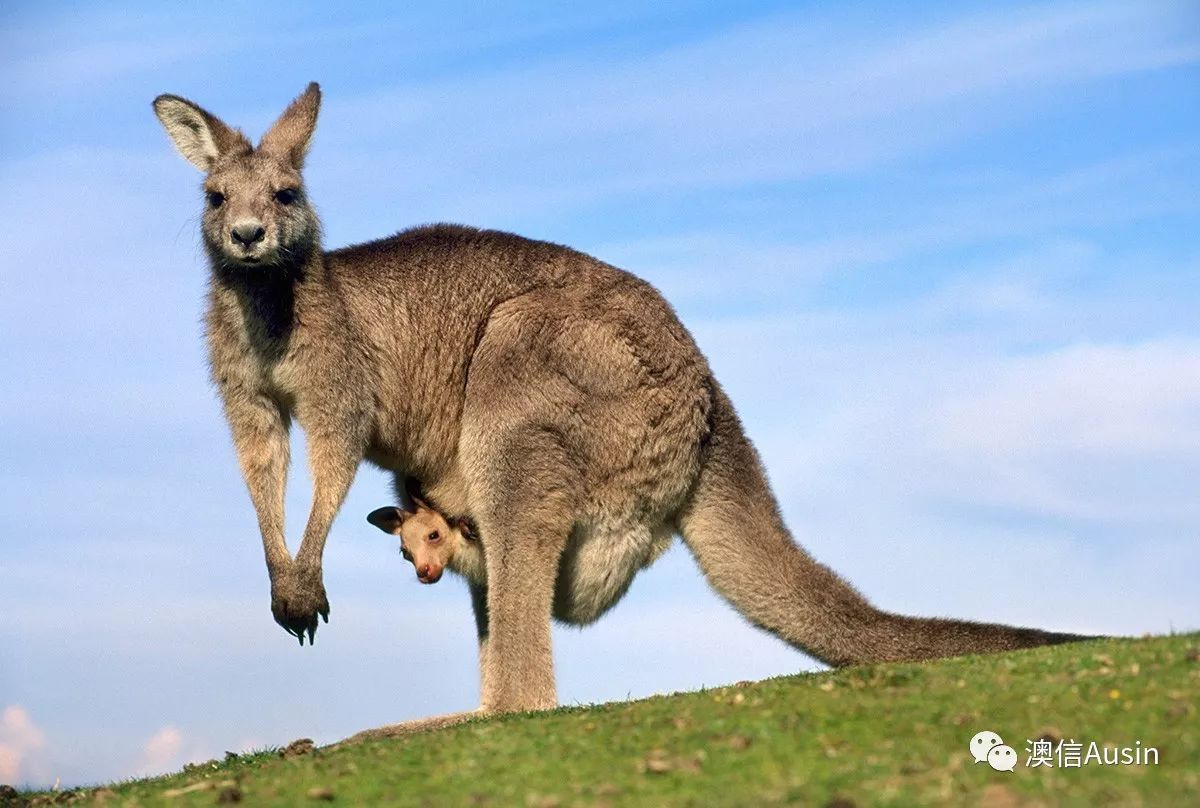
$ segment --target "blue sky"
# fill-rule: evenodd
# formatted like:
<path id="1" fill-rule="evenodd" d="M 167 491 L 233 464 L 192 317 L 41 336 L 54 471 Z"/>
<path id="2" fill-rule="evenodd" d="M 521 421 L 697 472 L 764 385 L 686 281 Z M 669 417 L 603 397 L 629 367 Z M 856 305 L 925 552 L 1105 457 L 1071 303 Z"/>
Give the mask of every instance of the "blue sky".
<path id="1" fill-rule="evenodd" d="M 206 270 L 197 234 L 200 175 L 171 149 L 148 104 L 161 91 L 185 95 L 256 136 L 309 80 L 320 80 L 326 97 L 306 176 L 332 247 L 433 220 L 462 221 L 570 244 L 649 278 L 679 309 L 741 411 L 797 538 L 886 609 L 1128 634 L 1197 628 L 1200 555 L 1200 194 L 1200 13 L 1194 3 L 846 4 L 736 3 L 557 5 L 404 4 L 301 10 L 294 4 L 223 5 L 219 13 L 150 4 L 5 4 L 0 20 L 0 378 L 0 781 L 82 783 L 166 770 L 191 760 L 308 735 L 323 743 L 383 723 L 476 705 L 473 629 L 464 587 L 455 580 L 424 588 L 363 515 L 389 500 L 385 475 L 364 466 L 330 537 L 325 573 L 333 612 L 315 647 L 301 649 L 272 623 L 261 547 L 217 403 L 207 383 L 199 323 Z M 561 701 L 588 703 L 812 669 L 813 662 L 747 625 L 709 591 L 691 559 L 677 546 L 596 627 L 555 633 Z M 299 435 L 288 512 L 289 536 L 300 534 L 308 490 Z"/>

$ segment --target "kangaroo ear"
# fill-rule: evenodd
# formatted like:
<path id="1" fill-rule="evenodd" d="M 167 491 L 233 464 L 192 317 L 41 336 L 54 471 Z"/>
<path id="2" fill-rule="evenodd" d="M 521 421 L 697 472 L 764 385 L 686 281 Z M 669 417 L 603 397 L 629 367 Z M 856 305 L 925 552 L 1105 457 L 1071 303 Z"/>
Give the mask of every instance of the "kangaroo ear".
<path id="1" fill-rule="evenodd" d="M 476 537 L 473 532 L 470 521 L 466 516 L 460 516 L 455 521 L 455 525 L 464 537 L 469 540 L 474 540 Z"/>
<path id="2" fill-rule="evenodd" d="M 259 146 L 260 150 L 276 154 L 288 160 L 292 166 L 298 170 L 302 167 L 316 123 L 321 99 L 320 85 L 312 81 L 301 95 L 293 101 L 261 139 Z"/>
<path id="3" fill-rule="evenodd" d="M 395 535 L 399 530 L 405 519 L 413 514 L 393 506 L 388 506 L 374 510 L 367 516 L 367 520 L 385 533 Z"/>
<path id="4" fill-rule="evenodd" d="M 153 102 L 154 111 L 178 150 L 184 157 L 202 171 L 209 172 L 220 155 L 236 152 L 250 152 L 251 144 L 241 132 L 228 126 L 218 118 L 187 99 L 172 95 L 160 95 Z"/>

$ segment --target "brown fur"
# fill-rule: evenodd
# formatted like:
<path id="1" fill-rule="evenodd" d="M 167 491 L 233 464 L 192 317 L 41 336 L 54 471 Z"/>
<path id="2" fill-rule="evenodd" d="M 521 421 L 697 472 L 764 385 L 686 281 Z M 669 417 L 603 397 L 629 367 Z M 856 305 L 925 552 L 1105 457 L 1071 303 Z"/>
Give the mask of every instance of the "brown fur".
<path id="1" fill-rule="evenodd" d="M 938 657 L 1064 642 L 1077 636 L 969 622 L 902 617 L 880 611 L 796 544 L 783 524 L 756 453 L 693 339 L 655 289 L 620 269 L 563 246 L 453 224 L 418 227 L 378 241 L 326 252 L 299 174 L 321 98 L 314 83 L 287 110 L 255 150 L 245 138 L 191 102 L 171 95 L 156 98 L 154 109 L 182 154 L 206 172 L 207 203 L 201 227 L 213 268 L 207 324 L 211 364 L 263 536 L 275 619 L 302 643 L 330 613 L 320 570 L 325 535 L 363 458 L 424 485 L 432 502 L 445 513 L 470 514 L 485 539 L 486 581 L 470 584 L 479 634 L 483 713 L 548 708 L 556 704 L 550 636 L 550 616 L 581 625 L 597 619 L 623 595 L 637 571 L 651 563 L 678 531 L 714 587 L 751 621 L 830 664 Z M 290 557 L 283 536 L 283 497 L 288 461 L 287 430 L 294 417 L 307 434 L 314 489 L 313 506 L 296 558 Z M 463 720 L 467 714 L 381 729 L 386 734 Z"/>

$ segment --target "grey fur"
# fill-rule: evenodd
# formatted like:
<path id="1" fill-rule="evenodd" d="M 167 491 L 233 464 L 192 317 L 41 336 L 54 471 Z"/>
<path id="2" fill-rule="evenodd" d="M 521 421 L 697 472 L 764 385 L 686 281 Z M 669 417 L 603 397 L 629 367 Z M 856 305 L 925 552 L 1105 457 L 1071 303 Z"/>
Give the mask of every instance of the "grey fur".
<path id="1" fill-rule="evenodd" d="M 206 331 L 213 378 L 219 390 L 263 538 L 275 619 L 303 644 L 329 612 L 320 566 L 326 534 L 362 459 L 395 472 L 398 495 L 415 476 L 439 511 L 472 516 L 485 540 L 486 580 L 471 583 L 480 643 L 481 713 L 551 708 L 556 704 L 550 633 L 551 616 L 576 625 L 595 621 L 623 595 L 635 574 L 659 556 L 678 532 L 716 590 L 752 622 L 832 665 L 997 651 L 1081 639 L 1074 635 L 951 620 L 904 617 L 880 611 L 791 540 L 754 449 L 693 339 L 655 288 L 626 272 L 566 247 L 500 232 L 453 225 L 420 226 L 381 240 L 326 252 L 299 173 L 319 110 L 320 90 L 312 83 L 254 149 L 244 136 L 186 99 L 160 95 L 153 108 L 181 152 L 207 174 L 202 231 L 213 269 Z M 302 424 L 308 439 L 315 500 L 295 559 L 284 544 L 283 509 L 290 418 Z M 368 732 L 372 736 L 455 723 L 473 713 L 438 717 Z"/>

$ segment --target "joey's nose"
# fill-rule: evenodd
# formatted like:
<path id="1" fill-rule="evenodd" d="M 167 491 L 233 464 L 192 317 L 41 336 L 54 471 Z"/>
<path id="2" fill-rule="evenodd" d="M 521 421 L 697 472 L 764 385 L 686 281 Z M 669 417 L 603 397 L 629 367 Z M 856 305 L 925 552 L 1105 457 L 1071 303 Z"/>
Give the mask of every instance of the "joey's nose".
<path id="1" fill-rule="evenodd" d="M 231 229 L 230 234 L 233 241 L 238 244 L 248 247 L 264 239 L 265 235 L 265 229 L 257 222 L 251 222 L 247 223 L 240 223 L 236 225 Z"/>

